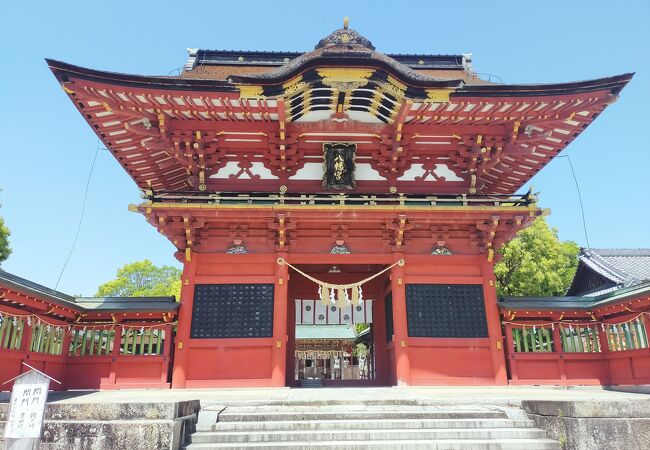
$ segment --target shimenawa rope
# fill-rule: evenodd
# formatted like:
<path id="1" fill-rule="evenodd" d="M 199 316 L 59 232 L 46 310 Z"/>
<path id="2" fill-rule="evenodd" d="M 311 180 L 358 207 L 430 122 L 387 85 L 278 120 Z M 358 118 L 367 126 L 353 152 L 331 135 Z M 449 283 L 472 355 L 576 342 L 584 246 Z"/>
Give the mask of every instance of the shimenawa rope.
<path id="1" fill-rule="evenodd" d="M 337 304 L 341 309 L 349 304 L 358 305 L 363 301 L 363 293 L 361 285 L 374 279 L 396 266 L 404 266 L 405 260 L 401 259 L 377 273 L 358 282 L 345 284 L 333 284 L 322 281 L 302 271 L 289 263 L 284 258 L 280 257 L 276 260 L 279 265 L 286 265 L 304 277 L 315 283 L 319 286 L 319 297 L 324 304 Z M 351 296 L 346 292 L 351 289 Z"/>

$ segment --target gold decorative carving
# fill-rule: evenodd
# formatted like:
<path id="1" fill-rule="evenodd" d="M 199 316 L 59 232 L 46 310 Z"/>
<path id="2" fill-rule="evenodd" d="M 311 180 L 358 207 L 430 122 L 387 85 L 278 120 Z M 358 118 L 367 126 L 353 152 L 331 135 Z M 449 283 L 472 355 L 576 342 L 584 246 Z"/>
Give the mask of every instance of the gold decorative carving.
<path id="1" fill-rule="evenodd" d="M 284 91 L 284 97 L 291 97 L 300 92 L 308 88 L 308 84 L 304 81 L 303 81 L 301 75 L 291 80 L 283 85 Z"/>
<path id="2" fill-rule="evenodd" d="M 323 68 L 321 69 L 317 69 L 318 74 L 322 77 L 322 83 L 326 86 L 343 91 L 349 91 L 368 85 L 368 78 L 374 73 L 374 69 L 344 68 Z"/>
<path id="3" fill-rule="evenodd" d="M 451 93 L 456 92 L 451 89 L 426 89 L 427 97 L 427 102 L 438 103 L 449 103 L 449 98 Z"/>
<path id="4" fill-rule="evenodd" d="M 403 98 L 405 94 L 405 90 L 404 90 L 397 86 L 389 82 L 385 82 L 381 84 L 383 91 L 387 93 L 392 95 L 398 99 Z"/>
<path id="5" fill-rule="evenodd" d="M 264 98 L 263 91 L 263 86 L 237 86 L 240 91 L 240 98 L 245 99 Z"/>

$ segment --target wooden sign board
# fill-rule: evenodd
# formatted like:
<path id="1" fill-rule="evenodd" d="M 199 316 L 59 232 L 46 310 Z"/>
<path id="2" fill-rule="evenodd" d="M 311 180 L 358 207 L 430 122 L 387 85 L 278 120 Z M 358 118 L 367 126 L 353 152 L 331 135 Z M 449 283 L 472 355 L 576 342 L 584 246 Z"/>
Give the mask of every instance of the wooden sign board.
<path id="1" fill-rule="evenodd" d="M 324 161 L 324 170 L 322 184 L 323 188 L 340 190 L 345 189 L 353 189 L 356 187 L 355 174 L 355 160 L 356 144 L 336 143 L 323 143 Z"/>
<path id="2" fill-rule="evenodd" d="M 31 370 L 22 374 L 16 378 L 12 389 L 9 415 L 5 430 L 5 448 L 9 450 L 38 449 L 43 425 L 44 414 L 50 382 L 50 378 L 35 370 Z"/>

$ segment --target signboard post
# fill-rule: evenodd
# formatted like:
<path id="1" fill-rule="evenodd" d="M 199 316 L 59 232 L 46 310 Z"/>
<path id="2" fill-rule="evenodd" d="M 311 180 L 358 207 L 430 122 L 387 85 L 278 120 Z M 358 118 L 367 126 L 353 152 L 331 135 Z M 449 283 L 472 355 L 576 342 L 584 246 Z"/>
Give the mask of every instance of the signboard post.
<path id="1" fill-rule="evenodd" d="M 25 364 L 32 369 L 9 381 L 14 381 L 11 395 L 9 416 L 5 429 L 5 450 L 30 450 L 39 448 L 45 410 L 50 380 L 58 381 Z"/>

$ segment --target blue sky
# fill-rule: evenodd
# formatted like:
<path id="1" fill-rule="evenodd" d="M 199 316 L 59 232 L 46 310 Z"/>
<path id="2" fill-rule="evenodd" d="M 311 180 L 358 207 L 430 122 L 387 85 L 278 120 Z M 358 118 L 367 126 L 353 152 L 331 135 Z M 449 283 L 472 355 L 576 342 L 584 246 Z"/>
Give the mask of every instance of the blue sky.
<path id="1" fill-rule="evenodd" d="M 97 144 L 95 136 L 60 88 L 43 60 L 45 56 L 88 67 L 120 72 L 159 75 L 172 73 L 186 62 L 186 48 L 308 51 L 324 36 L 341 26 L 343 15 L 351 18 L 350 26 L 369 38 L 380 52 L 392 53 L 473 53 L 475 70 L 499 76 L 506 83 L 564 82 L 635 72 L 636 76 L 620 96 L 568 149 L 582 190 L 591 247 L 650 247 L 649 143 L 650 62 L 648 57 L 650 1 L 559 1 L 517 2 L 496 1 L 320 2 L 243 1 L 233 2 L 99 1 L 53 2 L 7 1 L 0 3 L 0 46 L 3 68 L 0 72 L 0 204 L 0 211 L 11 231 L 12 256 L 2 265 L 3 269 L 53 288 L 71 245 L 78 221 L 86 182 Z M 139 190 L 108 152 L 100 151 L 90 185 L 86 213 L 79 240 L 58 288 L 65 293 L 90 295 L 124 263 L 149 258 L 157 264 L 180 265 L 173 257 L 173 246 L 138 215 L 127 211 L 127 204 L 139 202 Z M 541 193 L 541 206 L 551 208 L 550 224 L 559 228 L 561 238 L 585 244 L 576 191 L 566 157 L 553 162 L 531 181 Z"/>

